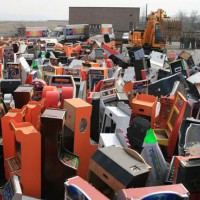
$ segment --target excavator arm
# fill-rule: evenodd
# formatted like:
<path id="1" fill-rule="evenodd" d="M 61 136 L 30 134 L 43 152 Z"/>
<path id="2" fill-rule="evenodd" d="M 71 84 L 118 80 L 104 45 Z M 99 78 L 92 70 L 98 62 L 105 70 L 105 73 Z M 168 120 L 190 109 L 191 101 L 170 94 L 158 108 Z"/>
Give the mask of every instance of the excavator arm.
<path id="1" fill-rule="evenodd" d="M 129 35 L 129 44 L 133 45 L 133 46 L 146 48 L 153 49 L 158 49 L 159 51 L 163 51 L 166 47 L 166 37 L 163 33 L 165 25 L 164 27 L 163 23 L 164 24 L 166 20 L 164 19 L 169 19 L 169 18 L 166 13 L 163 9 L 159 9 L 155 12 L 151 12 L 148 16 L 145 29 L 143 30 L 145 31 L 131 31 Z M 168 20 L 168 24 L 170 23 L 174 23 L 174 20 Z"/>

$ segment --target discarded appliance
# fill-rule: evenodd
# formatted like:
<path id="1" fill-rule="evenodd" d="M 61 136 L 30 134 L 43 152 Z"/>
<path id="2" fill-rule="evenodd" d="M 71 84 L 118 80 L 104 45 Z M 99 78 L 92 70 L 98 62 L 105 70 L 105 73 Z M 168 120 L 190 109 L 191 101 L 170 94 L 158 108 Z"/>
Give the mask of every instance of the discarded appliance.
<path id="1" fill-rule="evenodd" d="M 137 152 L 131 149 L 111 146 L 108 147 L 100 148 L 93 154 L 90 160 L 89 169 L 88 182 L 92 184 L 96 188 L 108 196 L 111 200 L 114 194 L 114 193 L 122 189 L 133 187 L 144 187 L 147 181 L 149 174 L 151 168 Z"/>
<path id="2" fill-rule="evenodd" d="M 9 197 L 12 200 L 19 200 L 23 198 L 22 196 L 22 192 L 19 177 L 18 175 L 12 175 L 2 188 L 0 190 L 0 198 L 1 198 L 5 199 Z"/>
<path id="3" fill-rule="evenodd" d="M 189 71 L 186 61 L 182 59 L 179 59 L 175 61 L 169 63 L 171 70 L 172 74 L 175 74 L 181 72 L 184 77 L 187 78 L 189 77 Z"/>
<path id="4" fill-rule="evenodd" d="M 185 156 L 184 146 L 187 144 L 185 144 L 186 138 L 186 132 L 188 128 L 188 126 L 189 128 L 191 124 L 196 124 L 200 125 L 200 120 L 192 118 L 186 118 L 184 119 L 183 119 L 179 132 L 179 141 L 178 145 L 179 153 L 180 156 Z"/>
<path id="5" fill-rule="evenodd" d="M 42 187 L 42 198 L 49 199 L 64 199 L 64 189 L 63 184 L 67 178 L 71 178 L 77 174 L 77 170 L 79 163 L 79 157 L 72 153 L 67 150 L 64 145 L 64 124 L 65 120 L 66 110 L 56 109 L 51 109 L 47 108 L 41 116 L 41 128 L 40 128 L 42 144 L 41 149 L 42 155 L 41 164 L 42 177 L 41 181 Z M 55 168 L 58 172 L 60 173 L 55 173 Z M 48 189 L 51 188 L 51 190 Z"/>
<path id="6" fill-rule="evenodd" d="M 21 79 L 21 67 L 19 63 L 9 62 L 7 62 L 6 67 L 5 67 L 3 72 L 3 76 L 6 80 L 6 78 L 9 79 Z"/>
<path id="7" fill-rule="evenodd" d="M 198 172 L 199 172 L 200 168 L 200 158 L 198 155 L 198 158 L 190 158 L 189 156 L 187 160 L 180 160 L 179 162 L 177 174 L 176 181 L 176 183 L 182 183 L 187 189 L 190 193 L 194 193 L 198 192 L 199 194 L 200 190 L 200 176 Z"/>
<path id="8" fill-rule="evenodd" d="M 93 68 L 89 68 L 88 72 L 89 84 L 89 89 L 90 91 L 94 91 L 95 93 L 96 89 L 96 86 L 100 80 L 103 80 L 108 78 L 108 69 L 106 68 L 99 67 L 95 67 Z"/>
<path id="9" fill-rule="evenodd" d="M 158 116 L 159 111 L 156 110 L 159 110 L 158 103 L 158 97 L 156 97 L 152 95 L 144 94 L 139 94 L 139 92 L 133 100 L 132 99 L 131 105 L 132 111 L 134 116 L 141 116 L 148 118 L 151 123 L 151 127 L 154 128 L 155 126 L 156 121 L 156 117 Z"/>
<path id="10" fill-rule="evenodd" d="M 131 115 L 132 114 L 131 109 L 128 105 L 122 102 L 118 102 L 116 106 L 105 106 L 104 116 L 103 118 L 101 130 L 102 133 L 114 133 L 117 131 L 115 130 L 121 128 L 125 130 L 129 127 L 129 126 Z"/>
<path id="11" fill-rule="evenodd" d="M 21 65 L 21 75 L 22 85 L 25 84 L 25 81 L 27 77 L 31 70 L 29 65 L 25 59 L 24 57 L 20 57 L 19 60 L 19 61 Z"/>
<path id="12" fill-rule="evenodd" d="M 196 49 L 191 53 L 192 57 L 192 58 L 194 62 L 195 66 L 199 66 L 200 64 L 200 50 L 198 49 Z"/>
<path id="13" fill-rule="evenodd" d="M 65 127 L 64 146 L 67 150 L 79 156 L 79 166 L 77 170 L 77 175 L 85 179 L 87 178 L 90 157 L 95 153 L 98 148 L 98 144 L 92 143 L 91 144 L 90 137 L 90 127 L 91 121 L 90 123 L 92 108 L 92 106 L 83 100 L 78 98 L 74 98 L 72 99 L 65 99 L 64 102 L 64 107 L 67 111 L 65 123 Z"/>
<path id="14" fill-rule="evenodd" d="M 1 82 L 1 92 L 4 94 L 9 94 L 9 93 L 13 94 L 13 93 L 21 84 L 21 79 L 2 79 Z"/>
<path id="15" fill-rule="evenodd" d="M 33 93 L 32 100 L 38 101 L 42 99 L 42 93 L 44 86 L 45 86 L 47 85 L 45 81 L 41 79 L 37 79 L 33 80 L 31 84 L 33 87 Z"/>
<path id="16" fill-rule="evenodd" d="M 185 60 L 189 67 L 190 67 L 194 66 L 194 62 L 190 53 L 185 51 L 183 51 L 179 54 L 178 58 L 183 59 Z"/>
<path id="17" fill-rule="evenodd" d="M 99 144 L 99 145 L 101 148 L 109 146 L 121 146 L 127 148 L 131 148 L 129 141 L 127 137 L 127 133 L 122 129 L 116 129 L 116 132 L 114 133 L 100 133 Z"/>
<path id="18" fill-rule="evenodd" d="M 67 179 L 65 183 L 64 182 L 65 192 L 65 199 L 80 199 L 91 200 L 95 199 L 104 200 L 109 200 L 108 198 L 92 186 L 85 180 L 78 176 L 77 176 Z"/>
<path id="19" fill-rule="evenodd" d="M 190 195 L 190 194 L 183 184 L 175 184 L 173 185 L 155 186 L 151 187 L 133 188 L 127 189 L 123 189 L 118 192 L 117 195 L 118 200 L 130 200 L 128 199 L 136 200 L 141 199 L 139 200 L 144 200 L 163 199 L 170 199 L 168 200 L 175 199 L 188 200 Z"/>
<path id="20" fill-rule="evenodd" d="M 31 86 L 21 85 L 23 86 L 19 86 L 13 93 L 13 97 L 15 104 L 15 108 L 16 108 L 20 109 L 30 101 L 33 95 L 33 86 Z"/>
<path id="21" fill-rule="evenodd" d="M 157 141 L 155 137 L 152 129 L 149 129 L 144 139 L 143 145 L 143 149 L 141 153 L 141 155 L 145 160 L 152 168 L 150 172 L 150 175 L 146 185 L 149 186 L 154 186 L 163 185 L 165 182 L 166 174 L 168 169 L 167 164 L 161 151 Z"/>
<path id="22" fill-rule="evenodd" d="M 135 117 L 128 128 L 127 129 L 127 136 L 129 140 L 129 142 L 131 146 L 131 148 L 139 153 L 141 153 L 141 152 L 143 148 L 142 146 L 143 146 L 144 139 L 148 130 L 149 130 L 151 126 L 150 122 L 145 119 L 141 117 Z"/>
<path id="23" fill-rule="evenodd" d="M 167 120 L 169 116 L 170 112 L 174 102 L 174 95 L 170 95 L 168 96 L 161 96 L 160 99 L 160 105 L 161 103 L 160 112 L 158 118 L 158 120 L 156 122 L 156 128 L 166 128 L 167 124 Z"/>
<path id="24" fill-rule="evenodd" d="M 146 75 L 144 74 L 146 74 L 147 66 L 146 59 L 144 58 L 139 59 L 141 60 L 135 60 L 133 64 L 134 65 L 135 73 L 135 80 L 137 81 L 146 79 Z"/>
<path id="25" fill-rule="evenodd" d="M 151 68 L 155 68 L 159 69 L 160 68 L 164 68 L 164 63 L 166 60 L 166 54 L 160 53 L 162 52 L 152 51 L 150 55 L 149 54 L 150 58 Z"/>
<path id="26" fill-rule="evenodd" d="M 23 194 L 37 198 L 41 198 L 41 135 L 34 127 L 30 122 L 17 123 L 13 118 L 11 121 L 10 119 L 10 125 L 13 132 L 15 138 L 14 143 L 14 149 L 15 147 L 14 155 L 10 157 L 5 160 L 7 166 L 9 170 L 10 175 L 17 174 L 21 177 L 20 182 L 22 186 L 22 190 Z M 35 149 L 33 150 L 32 144 L 33 145 L 34 144 Z M 34 188 L 33 186 L 34 183 Z"/>
<path id="27" fill-rule="evenodd" d="M 186 133 L 185 138 L 185 143 L 183 149 L 184 147 L 185 155 L 199 155 L 200 157 L 200 136 L 199 132 L 200 128 L 200 124 L 195 124 L 191 123 L 189 127 L 187 129 L 185 135 Z"/>
<path id="28" fill-rule="evenodd" d="M 61 67 L 48 65 L 44 65 L 43 67 L 42 65 L 42 79 L 45 80 L 48 84 L 48 76 L 53 75 L 62 75 L 63 71 L 63 68 Z"/>
<path id="29" fill-rule="evenodd" d="M 148 94 L 153 95 L 157 97 L 164 96 L 166 96 L 170 94 L 174 85 L 175 80 L 176 81 L 180 81 L 182 85 L 183 84 L 186 91 L 189 89 L 189 88 L 184 78 L 181 73 L 176 73 L 178 74 L 175 74 L 165 78 L 163 78 L 155 82 L 148 85 Z"/>
<path id="30" fill-rule="evenodd" d="M 200 98 L 199 88 L 200 78 L 200 72 L 196 73 L 187 78 L 186 80 L 190 89 L 191 94 L 192 93 L 199 98 Z"/>
<path id="31" fill-rule="evenodd" d="M 178 131 L 182 122 L 185 112 L 187 104 L 188 104 L 187 100 L 183 97 L 181 93 L 177 92 L 170 114 L 167 120 L 167 127 L 164 129 L 154 129 L 155 136 L 158 141 L 158 144 L 163 145 L 167 147 L 167 155 L 168 157 L 172 157 L 175 152 L 176 146 L 178 139 Z"/>
<path id="32" fill-rule="evenodd" d="M 5 171 L 5 175 L 6 179 L 9 179 L 10 175 L 8 167 L 5 162 L 5 159 L 7 159 L 11 157 L 14 157 L 15 151 L 15 137 L 13 133 L 12 129 L 9 122 L 10 122 L 11 119 L 13 119 L 17 122 L 22 122 L 24 121 L 24 117 L 26 113 L 27 109 L 27 107 L 26 106 L 21 109 L 11 109 L 1 118 L 2 128 L 3 147 L 4 161 Z"/>

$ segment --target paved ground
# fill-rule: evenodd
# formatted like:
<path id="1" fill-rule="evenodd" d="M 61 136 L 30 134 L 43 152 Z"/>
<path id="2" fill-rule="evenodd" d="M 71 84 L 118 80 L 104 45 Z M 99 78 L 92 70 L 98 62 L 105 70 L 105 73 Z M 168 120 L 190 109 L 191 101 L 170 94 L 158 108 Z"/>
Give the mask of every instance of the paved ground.
<path id="1" fill-rule="evenodd" d="M 173 52 L 178 53 L 182 52 L 183 51 L 189 52 L 190 53 L 194 51 L 195 50 L 190 49 L 192 48 L 188 49 L 180 49 L 180 43 L 178 42 L 172 42 L 172 45 L 168 45 L 167 43 L 167 53 Z"/>

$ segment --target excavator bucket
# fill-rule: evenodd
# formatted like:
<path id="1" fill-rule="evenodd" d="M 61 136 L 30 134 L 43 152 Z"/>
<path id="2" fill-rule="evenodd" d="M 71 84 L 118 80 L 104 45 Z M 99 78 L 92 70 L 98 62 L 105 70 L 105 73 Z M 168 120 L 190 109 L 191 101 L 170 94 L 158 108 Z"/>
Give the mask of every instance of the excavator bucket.
<path id="1" fill-rule="evenodd" d="M 182 21 L 177 19 L 163 18 L 160 23 L 160 30 L 162 34 L 167 35 L 175 36 L 179 37 L 181 35 L 182 29 Z"/>

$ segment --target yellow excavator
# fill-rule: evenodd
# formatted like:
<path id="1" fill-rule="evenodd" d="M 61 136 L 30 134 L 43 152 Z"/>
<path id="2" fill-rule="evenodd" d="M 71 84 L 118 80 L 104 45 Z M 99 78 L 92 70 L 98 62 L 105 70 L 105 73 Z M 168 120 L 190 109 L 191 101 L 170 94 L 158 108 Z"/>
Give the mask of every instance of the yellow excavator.
<path id="1" fill-rule="evenodd" d="M 167 22 L 168 27 L 173 28 L 180 29 L 181 29 L 181 23 L 177 22 L 177 20 L 169 20 L 169 18 L 166 13 L 163 9 L 159 9 L 155 12 L 151 12 L 148 16 L 145 29 L 142 31 L 138 30 L 134 30 L 130 31 L 129 36 L 129 44 L 133 45 L 135 47 L 141 47 L 148 50 L 157 50 L 162 52 L 165 51 L 166 47 L 166 35 L 163 34 L 165 28 L 166 29 L 167 29 L 166 24 Z M 179 27 L 177 28 L 177 24 Z M 171 29 L 170 32 L 172 31 Z"/>

